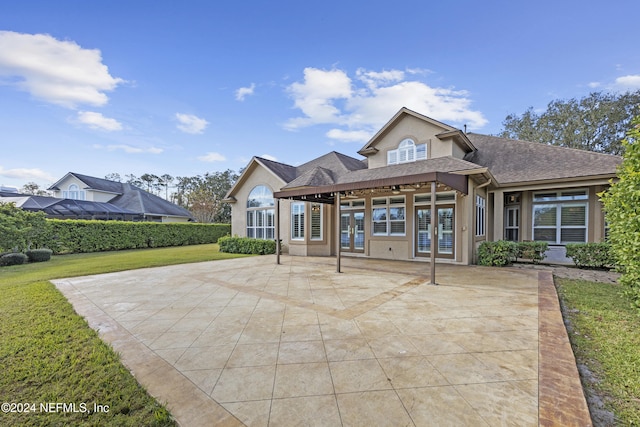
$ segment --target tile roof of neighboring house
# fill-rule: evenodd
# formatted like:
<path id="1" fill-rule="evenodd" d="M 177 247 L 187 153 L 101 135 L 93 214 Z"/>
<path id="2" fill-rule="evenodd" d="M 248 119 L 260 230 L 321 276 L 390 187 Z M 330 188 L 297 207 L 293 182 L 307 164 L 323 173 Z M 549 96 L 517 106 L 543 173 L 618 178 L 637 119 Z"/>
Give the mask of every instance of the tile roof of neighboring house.
<path id="1" fill-rule="evenodd" d="M 87 185 L 86 189 L 101 191 L 115 194 L 113 199 L 108 202 L 123 209 L 141 214 L 164 216 L 172 216 L 193 218 L 189 211 L 175 204 L 133 185 L 90 176 L 73 172 L 71 172 L 66 175 L 72 175 Z M 67 177 L 65 176 L 48 189 L 60 190 L 56 185 Z"/>
<path id="2" fill-rule="evenodd" d="M 500 185 L 575 178 L 585 178 L 594 176 L 613 177 L 622 157 L 575 149 L 554 146 L 538 143 L 477 134 L 469 132 L 468 137 L 477 148 L 477 151 L 467 154 L 464 159 L 486 167 L 487 166 Z"/>
<path id="3" fill-rule="evenodd" d="M 191 213 L 185 209 L 160 197 L 154 195 L 130 184 L 122 183 L 122 194 L 109 201 L 110 203 L 131 210 L 149 215 L 157 215 L 187 217 L 192 218 Z"/>

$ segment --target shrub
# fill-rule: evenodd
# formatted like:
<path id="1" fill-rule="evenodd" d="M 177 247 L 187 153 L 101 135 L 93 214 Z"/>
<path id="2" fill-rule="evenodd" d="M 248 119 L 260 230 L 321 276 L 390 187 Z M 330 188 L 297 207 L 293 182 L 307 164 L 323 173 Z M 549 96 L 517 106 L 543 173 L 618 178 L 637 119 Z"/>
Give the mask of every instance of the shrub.
<path id="1" fill-rule="evenodd" d="M 544 255 L 548 248 L 548 242 L 537 242 L 534 241 L 530 242 L 517 242 L 517 258 L 531 259 L 534 263 L 538 263 L 544 259 L 545 255 Z"/>
<path id="2" fill-rule="evenodd" d="M 260 255 L 269 254 L 275 254 L 276 250 L 276 244 L 275 240 L 267 240 L 248 238 L 234 237 L 226 236 L 219 239 L 218 242 L 221 252 L 243 254 L 256 254 Z"/>
<path id="3" fill-rule="evenodd" d="M 20 253 L 8 253 L 0 257 L 0 266 L 20 265 L 26 263 L 28 259 L 27 255 Z"/>
<path id="4" fill-rule="evenodd" d="M 212 243 L 216 243 L 220 237 L 230 233 L 230 224 L 172 223 L 138 222 L 83 220 L 48 220 L 50 231 L 48 238 L 41 242 L 41 246 L 52 248 L 55 254 L 64 253 L 80 253 L 157 247 L 180 246 Z"/>
<path id="5" fill-rule="evenodd" d="M 50 261 L 53 250 L 44 248 L 42 249 L 33 249 L 26 252 L 29 262 L 41 262 Z"/>
<path id="6" fill-rule="evenodd" d="M 481 243 L 478 250 L 478 264 L 488 266 L 504 266 L 508 265 L 516 258 L 517 252 L 517 244 L 514 242 L 502 240 L 501 241 L 491 242 L 486 241 Z"/>
<path id="7" fill-rule="evenodd" d="M 604 206 L 609 227 L 609 239 L 617 264 L 625 268 L 619 281 L 625 288 L 625 294 L 629 296 L 636 307 L 640 309 L 640 216 L 638 211 L 640 203 L 640 115 L 633 120 L 633 126 L 622 143 L 624 151 L 623 160 L 617 171 L 619 181 L 613 182 L 608 191 L 601 195 Z"/>
<path id="8" fill-rule="evenodd" d="M 576 266 L 583 268 L 607 268 L 615 266 L 615 259 L 609 243 L 575 243 L 566 245 L 566 256 L 572 259 Z"/>

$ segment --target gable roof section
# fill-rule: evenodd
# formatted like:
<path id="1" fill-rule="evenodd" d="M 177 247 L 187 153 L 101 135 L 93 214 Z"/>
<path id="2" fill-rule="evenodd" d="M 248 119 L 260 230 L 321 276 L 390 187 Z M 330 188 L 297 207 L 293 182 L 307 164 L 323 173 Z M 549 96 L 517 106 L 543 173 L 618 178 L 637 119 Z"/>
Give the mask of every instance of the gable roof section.
<path id="1" fill-rule="evenodd" d="M 269 171 L 281 180 L 284 186 L 291 184 L 297 187 L 316 185 L 320 182 L 325 182 L 355 170 L 366 169 L 366 163 L 361 160 L 333 151 L 303 164 L 297 167 L 266 159 L 259 157 L 254 157 L 239 178 L 226 195 L 225 201 L 230 202 L 234 202 L 233 196 L 237 188 L 241 186 L 256 165 L 260 165 Z"/>
<path id="2" fill-rule="evenodd" d="M 148 215 L 169 216 L 193 218 L 191 213 L 185 209 L 160 197 L 152 194 L 130 184 L 122 183 L 123 193 L 110 201 L 110 203 L 127 210 L 138 212 Z"/>
<path id="3" fill-rule="evenodd" d="M 535 142 L 523 141 L 471 133 L 467 135 L 478 150 L 467 154 L 465 160 L 487 167 L 496 179 L 499 185 L 510 185 L 557 180 L 585 179 L 594 178 L 613 178 L 622 159 L 621 157 L 582 150 L 553 146 Z"/>
<path id="4" fill-rule="evenodd" d="M 426 116 L 411 110 L 405 107 L 403 107 L 380 129 L 358 153 L 364 156 L 370 155 L 377 152 L 375 146 L 378 142 L 390 129 L 394 127 L 406 116 L 411 116 L 436 126 L 443 130 L 435 136 L 441 139 L 449 137 L 452 137 L 468 152 L 476 149 L 463 132 L 456 128 Z"/>
<path id="5" fill-rule="evenodd" d="M 87 185 L 84 189 L 88 189 L 116 194 L 122 194 L 123 190 L 123 184 L 119 182 L 109 180 L 90 176 L 73 172 L 69 172 L 61 179 L 48 188 L 50 190 L 59 190 L 61 189 L 57 186 L 69 176 L 73 176 Z"/>

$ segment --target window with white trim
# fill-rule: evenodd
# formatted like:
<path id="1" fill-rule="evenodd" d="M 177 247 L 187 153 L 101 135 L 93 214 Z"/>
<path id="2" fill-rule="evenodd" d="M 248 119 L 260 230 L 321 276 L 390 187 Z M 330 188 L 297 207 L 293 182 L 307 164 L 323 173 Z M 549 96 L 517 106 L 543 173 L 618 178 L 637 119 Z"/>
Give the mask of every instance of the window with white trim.
<path id="1" fill-rule="evenodd" d="M 485 232 L 486 228 L 485 229 L 486 219 L 486 202 L 485 198 L 479 195 L 476 195 L 476 202 L 475 209 L 476 207 L 475 226 L 475 231 L 476 229 L 475 235 L 479 237 L 480 236 L 485 236 Z"/>
<path id="2" fill-rule="evenodd" d="M 318 203 L 311 203 L 310 225 L 311 229 L 311 240 L 323 240 L 322 214 L 323 208 L 322 204 Z"/>
<path id="3" fill-rule="evenodd" d="M 405 202 L 404 196 L 396 196 L 398 197 L 380 198 L 372 199 L 372 234 L 378 236 L 404 236 L 406 227 Z"/>
<path id="4" fill-rule="evenodd" d="M 291 240 L 304 240 L 304 226 L 305 206 L 304 202 L 296 202 L 291 204 Z"/>
<path id="5" fill-rule="evenodd" d="M 80 190 L 79 186 L 75 184 L 70 184 L 67 191 L 63 191 L 63 198 L 77 200 L 85 200 L 85 192 L 84 190 Z"/>
<path id="6" fill-rule="evenodd" d="M 272 191 L 267 187 L 263 185 L 258 185 L 252 189 L 247 199 L 247 213 L 246 234 L 248 238 L 265 239 L 274 239 L 275 231 L 275 203 Z"/>
<path id="7" fill-rule="evenodd" d="M 416 145 L 412 139 L 406 138 L 401 141 L 397 149 L 387 151 L 387 164 L 389 165 L 412 162 L 419 160 L 423 160 L 427 158 L 427 149 L 426 144 L 420 144 Z"/>
<path id="8" fill-rule="evenodd" d="M 582 243 L 587 241 L 588 209 L 588 195 L 586 190 L 572 190 L 568 191 L 535 193 L 533 197 L 533 241 L 545 241 L 552 244 Z"/>

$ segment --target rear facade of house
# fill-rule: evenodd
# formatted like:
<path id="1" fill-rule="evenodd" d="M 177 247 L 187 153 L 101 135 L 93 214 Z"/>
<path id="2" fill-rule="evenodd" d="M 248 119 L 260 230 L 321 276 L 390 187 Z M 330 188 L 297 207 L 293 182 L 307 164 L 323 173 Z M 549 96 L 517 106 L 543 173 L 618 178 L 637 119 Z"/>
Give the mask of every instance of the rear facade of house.
<path id="1" fill-rule="evenodd" d="M 253 158 L 225 199 L 232 204 L 232 233 L 239 236 L 266 239 L 281 238 L 283 251 L 293 255 L 333 256 L 340 250 L 340 255 L 402 260 L 429 260 L 433 251 L 438 262 L 476 263 L 477 249 L 481 242 L 501 240 L 548 242 L 547 261 L 566 262 L 564 246 L 568 243 L 603 241 L 607 232 L 604 215 L 598 194 L 606 189 L 614 177 L 621 157 L 464 132 L 403 107 L 359 152 L 360 158 L 332 152 L 296 167 L 257 157 Z"/>

